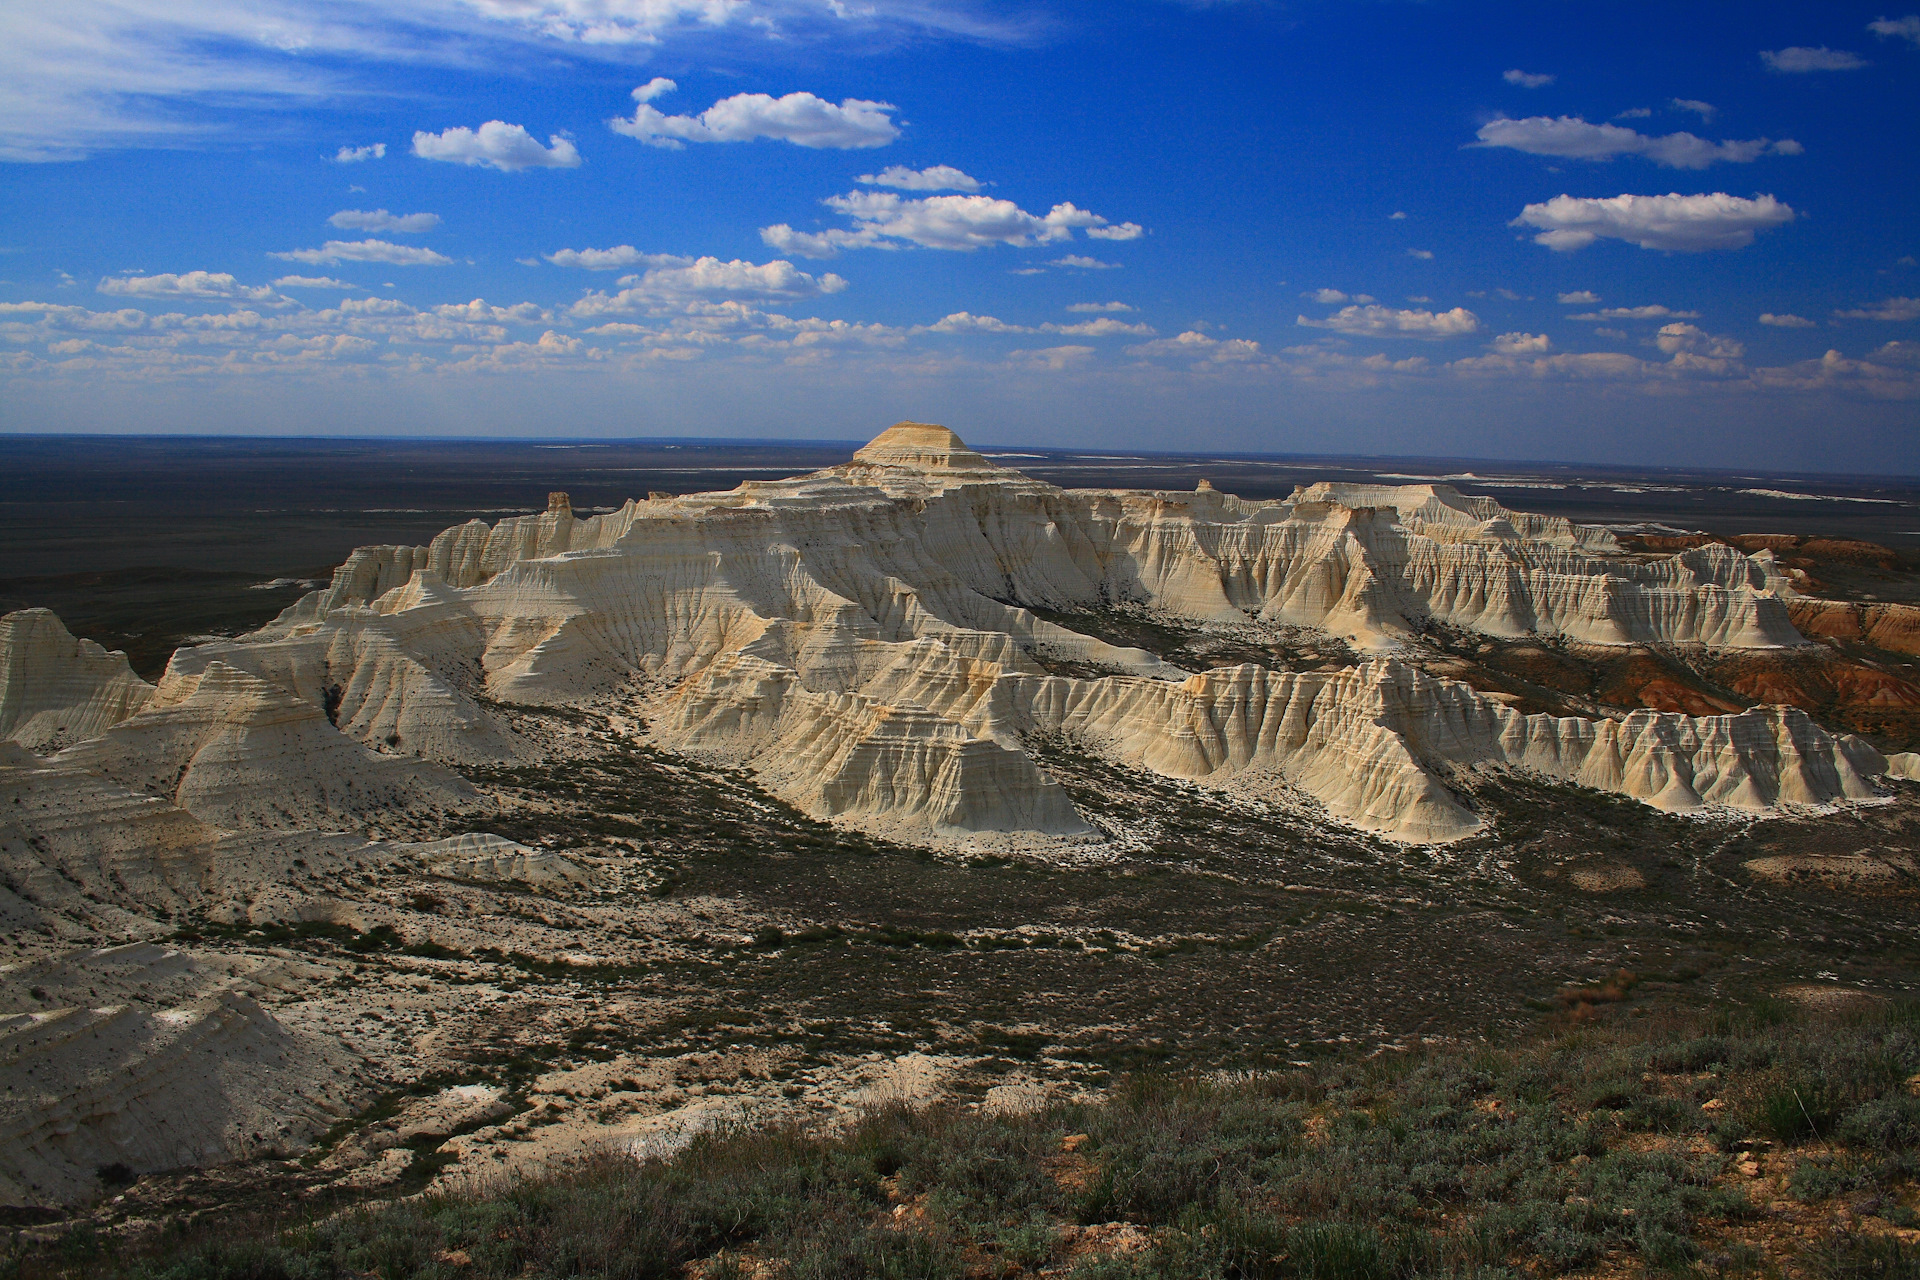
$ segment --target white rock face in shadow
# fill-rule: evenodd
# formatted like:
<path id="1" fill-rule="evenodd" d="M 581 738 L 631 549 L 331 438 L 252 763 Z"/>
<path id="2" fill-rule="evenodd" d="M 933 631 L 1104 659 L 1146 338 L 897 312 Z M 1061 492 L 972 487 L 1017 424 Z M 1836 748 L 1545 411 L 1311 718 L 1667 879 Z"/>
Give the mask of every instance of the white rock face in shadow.
<path id="1" fill-rule="evenodd" d="M 328 1038 L 291 1033 L 237 984 L 171 947 L 139 943 L 0 968 L 0 997 L 9 1009 L 34 1009 L 0 1018 L 0 1053 L 11 1087 L 0 1095 L 0 1199 L 14 1205 L 74 1203 L 98 1192 L 100 1168 L 120 1163 L 135 1172 L 171 1169 L 297 1148 L 347 1111 L 352 1056 Z"/>
<path id="2" fill-rule="evenodd" d="M 107 651 L 95 642 L 73 637 L 53 612 L 37 607 L 0 616 L 0 739 L 10 739 L 42 755 L 94 736 L 140 710 L 153 695 L 154 687 L 134 675 L 123 653 Z"/>

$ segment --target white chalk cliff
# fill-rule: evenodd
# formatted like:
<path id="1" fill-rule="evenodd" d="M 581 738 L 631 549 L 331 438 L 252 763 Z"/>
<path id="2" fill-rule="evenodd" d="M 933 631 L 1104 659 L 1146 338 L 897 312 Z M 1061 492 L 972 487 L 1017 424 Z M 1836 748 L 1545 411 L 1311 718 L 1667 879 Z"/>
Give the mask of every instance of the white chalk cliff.
<path id="1" fill-rule="evenodd" d="M 123 653 L 107 651 L 97 643 L 72 636 L 54 613 L 45 609 L 28 609 L 0 616 L 0 739 L 12 739 L 31 750 L 44 753 L 93 737 L 141 709 L 152 696 L 155 689 L 133 673 Z"/>
<path id="2" fill-rule="evenodd" d="M 543 514 L 451 527 L 424 547 L 362 547 L 317 591 L 250 637 L 180 650 L 146 711 L 63 757 L 155 795 L 190 756 L 170 795 L 216 825 L 310 823 L 393 804 L 429 803 L 446 778 L 395 780 L 395 755 L 462 765 L 526 757 L 498 704 L 566 704 L 637 695 L 663 744 L 746 760 L 776 792 L 818 816 L 875 819 L 933 832 L 1014 830 L 1073 835 L 1088 824 L 1022 745 L 1032 734 L 1061 735 L 1111 759 L 1190 779 L 1269 771 L 1320 799 L 1336 818 L 1407 840 L 1445 840 L 1478 825 L 1446 784 L 1456 766 L 1514 766 L 1635 796 L 1673 810 L 1721 804 L 1755 809 L 1871 796 L 1885 764 L 1871 748 L 1776 708 L 1708 719 L 1645 711 L 1618 721 L 1528 716 L 1394 660 L 1395 644 L 1433 622 L 1503 636 L 1538 634 L 1597 644 L 1663 643 L 1765 648 L 1803 643 L 1787 617 L 1772 559 L 1711 545 L 1647 564 L 1621 558 L 1608 532 L 1508 510 L 1441 485 L 1304 487 L 1284 501 L 1250 502 L 1219 492 L 1063 490 L 994 464 L 936 425 L 894 426 L 839 468 L 723 492 L 634 501 L 609 514 L 578 519 L 560 494 Z M 1063 615 L 1123 606 L 1202 627 L 1312 627 L 1349 639 L 1374 655 L 1350 671 L 1294 673 L 1244 667 L 1194 674 L 1044 620 L 1028 606 Z M 247 764 L 275 740 L 277 718 L 321 715 L 378 755 L 310 764 L 288 737 L 278 772 L 333 779 L 311 803 L 261 798 Z M 256 742 L 203 760 L 205 724 L 224 707 Z M 1063 665 L 1101 678 L 1048 675 Z"/>

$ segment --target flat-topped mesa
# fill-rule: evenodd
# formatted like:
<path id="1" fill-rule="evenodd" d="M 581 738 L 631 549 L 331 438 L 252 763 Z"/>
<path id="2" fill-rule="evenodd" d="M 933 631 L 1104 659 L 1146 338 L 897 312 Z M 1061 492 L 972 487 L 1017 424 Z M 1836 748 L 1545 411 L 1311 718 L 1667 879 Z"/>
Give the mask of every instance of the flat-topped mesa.
<path id="1" fill-rule="evenodd" d="M 851 466 L 903 468 L 919 471 L 972 471 L 995 472 L 1005 470 L 964 444 L 954 432 L 940 425 L 903 421 L 892 426 L 855 453 Z"/>

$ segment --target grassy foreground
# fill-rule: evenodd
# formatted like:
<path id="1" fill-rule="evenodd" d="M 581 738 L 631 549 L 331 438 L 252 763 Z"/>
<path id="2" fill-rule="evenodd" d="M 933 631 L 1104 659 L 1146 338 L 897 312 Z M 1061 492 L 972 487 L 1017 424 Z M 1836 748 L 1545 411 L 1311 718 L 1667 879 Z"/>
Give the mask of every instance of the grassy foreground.
<path id="1" fill-rule="evenodd" d="M 1920 1004 L 1868 1002 L 1820 1014 L 1782 1003 L 1703 1013 L 1652 1013 L 1594 1004 L 1619 992 L 1567 993 L 1573 1011 L 1543 1038 L 1500 1048 L 1435 1048 L 1214 1081 L 1136 1079 L 1103 1102 L 1000 1117 L 962 1109 L 885 1110 L 827 1137 L 783 1130 L 706 1136 L 671 1160 L 645 1163 L 609 1156 L 562 1176 L 367 1207 L 315 1222 L 230 1225 L 117 1244 L 78 1237 L 12 1260 L 14 1275 L 125 1275 L 151 1280 L 275 1280 L 552 1277 L 845 1278 L 1070 1276 L 1085 1280 L 1183 1276 L 1359 1280 L 1576 1274 L 1811 1277 L 1815 1280 L 1881 1280 L 1920 1274 L 1920 1218 L 1912 1208 L 1920 1158 Z"/>

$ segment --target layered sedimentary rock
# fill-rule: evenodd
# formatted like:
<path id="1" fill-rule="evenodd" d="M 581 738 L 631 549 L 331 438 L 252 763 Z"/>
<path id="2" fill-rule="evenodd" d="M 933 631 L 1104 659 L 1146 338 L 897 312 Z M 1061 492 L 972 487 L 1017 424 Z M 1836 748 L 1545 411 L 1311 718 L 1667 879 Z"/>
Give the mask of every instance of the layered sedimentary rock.
<path id="1" fill-rule="evenodd" d="M 1607 532 L 1520 513 L 1437 486 L 1308 486 L 1282 502 L 1249 502 L 1218 492 L 1065 491 L 994 465 L 941 427 L 902 423 L 837 469 L 717 493 L 650 498 L 583 520 L 556 494 L 543 514 L 450 528 L 425 547 L 363 547 L 318 591 L 251 636 L 181 649 L 157 690 L 40 611 L 0 619 L 0 760 L 0 923 L 13 937 L 15 962 L 0 968 L 0 1062 L 14 1088 L 0 1102 L 0 1199 L 55 1204 L 97 1193 L 103 1165 L 145 1172 L 293 1146 L 348 1107 L 337 1023 L 267 993 L 347 976 L 292 957 L 194 956 L 154 940 L 191 925 L 321 923 L 367 932 L 397 923 L 391 886 L 403 875 L 594 893 L 597 913 L 635 885 L 611 852 L 560 853 L 477 832 L 429 840 L 482 801 L 444 765 L 547 762 L 617 730 L 677 751 L 729 757 L 806 812 L 931 842 L 1001 831 L 1087 842 L 1113 835 L 1036 761 L 1088 754 L 1124 767 L 1085 773 L 1125 787 L 1129 768 L 1273 796 L 1276 781 L 1318 800 L 1332 818 L 1403 841 L 1450 841 L 1481 826 L 1468 801 L 1486 776 L 1508 768 L 1639 798 L 1669 811 L 1814 805 L 1873 798 L 1877 776 L 1920 777 L 1912 755 L 1891 760 L 1782 706 L 1706 717 L 1646 710 L 1617 718 L 1529 715 L 1403 660 L 1429 627 L 1620 646 L 1662 643 L 1803 658 L 1770 555 L 1704 544 L 1652 561 L 1627 559 Z M 1145 637 L 1183 664 L 1199 651 L 1154 635 L 1248 638 L 1230 665 L 1195 671 L 1075 629 Z M 465 903 L 429 927 L 495 945 L 500 917 Z M 483 1089 L 420 1129 L 409 1110 L 391 1136 L 437 1133 L 497 1104 Z M 1368 651 L 1361 662 L 1326 634 L 1288 650 L 1296 627 L 1346 638 Z M 134 946 L 54 953 L 105 938 L 149 939 Z M 528 703 L 607 714 L 534 715 Z"/>
<path id="2" fill-rule="evenodd" d="M 132 672 L 123 653 L 107 651 L 95 642 L 73 637 L 55 614 L 45 609 L 28 609 L 0 616 L 0 738 L 13 740 L 33 751 L 47 753 L 96 735 L 141 709 L 155 690 Z"/>
<path id="3" fill-rule="evenodd" d="M 1024 749 L 1030 734 L 1065 735 L 1116 759 L 1188 778 L 1271 770 L 1321 799 L 1336 817 L 1407 839 L 1450 839 L 1476 823 L 1443 782 L 1449 767 L 1510 764 L 1629 793 L 1669 807 L 1814 803 L 1871 794 L 1863 779 L 1885 768 L 1870 749 L 1778 713 L 1592 721 L 1521 717 L 1496 702 L 1385 660 L 1343 673 L 1189 672 L 1039 618 L 1123 607 L 1204 627 L 1313 627 L 1385 653 L 1433 623 L 1499 635 L 1543 634 L 1591 644 L 1669 643 L 1759 649 L 1799 644 L 1771 558 L 1712 544 L 1646 563 L 1621 558 L 1608 532 L 1515 512 L 1442 486 L 1307 486 L 1283 502 L 1247 502 L 1204 486 L 1195 492 L 1065 491 L 993 464 L 943 428 L 907 422 L 884 433 L 846 465 L 784 482 L 748 482 L 729 492 L 651 498 L 580 520 L 558 494 L 544 514 L 448 529 L 427 546 L 362 548 L 318 591 L 250 638 L 179 652 L 155 705 L 206 672 L 242 670 L 322 711 L 363 744 L 457 763 L 512 758 L 526 750 L 495 709 L 499 703 L 576 703 L 638 689 L 663 743 L 747 760 L 778 792 L 819 816 L 883 819 L 931 831 L 1085 831 L 1085 820 Z M 1089 680 L 1046 674 L 1062 665 L 1114 675 Z"/>
<path id="4" fill-rule="evenodd" d="M 335 730 L 320 709 L 280 687 L 216 661 L 197 675 L 169 676 L 147 710 L 54 757 L 56 763 L 85 769 L 134 791 L 167 800 L 211 826 L 232 830 L 263 828 L 287 830 L 357 828 L 377 818 L 423 811 L 455 812 L 474 799 L 473 789 L 446 769 L 424 761 L 377 755 Z"/>
<path id="5" fill-rule="evenodd" d="M 152 932 L 154 914 L 169 914 L 196 900 L 213 858 L 214 831 L 168 800 L 131 790 L 78 765 L 45 760 L 10 742 L 0 742 L 0 931 L 17 938 L 29 930 L 78 939 L 93 936 L 144 936 Z"/>
<path id="6" fill-rule="evenodd" d="M 1574 524 L 1561 517 L 1546 517 L 1508 510 L 1491 499 L 1461 494 L 1450 486 L 1428 483 L 1394 486 L 1321 482 L 1298 488 L 1288 501 L 1295 503 L 1331 503 L 1349 508 L 1372 507 L 1392 508 L 1408 531 L 1440 541 L 1529 541 L 1605 554 L 1621 550 L 1618 540 L 1608 529 Z"/>
<path id="7" fill-rule="evenodd" d="M 878 815 L 943 830 L 1026 830 L 1069 835 L 1089 830 L 1065 794 L 1015 746 L 1004 746 L 935 711 L 902 699 L 885 701 L 856 692 L 814 693 L 804 688 L 793 669 L 739 653 L 722 658 L 670 706 L 667 738 L 685 747 L 726 750 L 759 763 L 763 781 L 817 816 Z M 949 655 L 939 654 L 941 668 L 963 682 L 984 672 L 957 670 Z"/>
<path id="8" fill-rule="evenodd" d="M 9 1086 L 0 1097 L 0 1201 L 17 1206 L 71 1203 L 98 1191 L 102 1169 L 118 1165 L 135 1174 L 295 1149 L 346 1110 L 350 1056 L 328 1039 L 291 1033 L 236 984 L 176 949 L 141 943 L 0 969 L 0 996 L 9 1008 L 34 1010 L 0 1017 L 0 1070 Z"/>
<path id="9" fill-rule="evenodd" d="M 163 703 L 176 696 L 175 689 L 219 663 L 244 671 L 321 709 L 335 727 L 368 746 L 453 763 L 484 763 L 516 758 L 520 747 L 474 699 L 485 687 L 480 655 L 487 649 L 488 631 L 470 605 L 429 571 L 421 571 L 391 591 L 381 610 L 351 606 L 331 610 L 322 622 L 283 631 L 278 639 L 211 643 L 178 651 L 170 668 Z"/>
<path id="10" fill-rule="evenodd" d="M 1892 603 L 1858 603 L 1801 597 L 1788 600 L 1789 613 L 1796 627 L 1804 634 L 1862 643 L 1893 653 L 1920 655 L 1920 606 Z"/>

